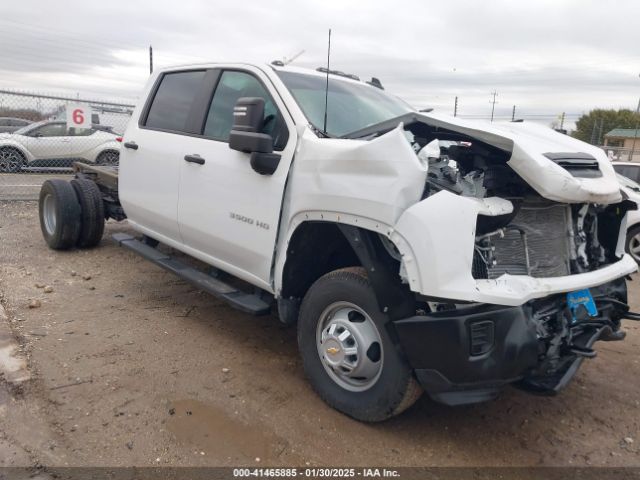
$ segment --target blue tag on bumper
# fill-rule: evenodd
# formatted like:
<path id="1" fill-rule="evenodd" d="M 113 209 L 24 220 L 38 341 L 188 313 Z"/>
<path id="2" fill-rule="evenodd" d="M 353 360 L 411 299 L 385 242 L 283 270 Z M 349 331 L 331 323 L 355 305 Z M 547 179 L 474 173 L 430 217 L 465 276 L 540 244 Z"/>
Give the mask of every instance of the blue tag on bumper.
<path id="1" fill-rule="evenodd" d="M 575 322 L 580 318 L 585 316 L 580 311 L 584 309 L 590 317 L 594 317 L 598 315 L 597 307 L 589 290 L 587 289 L 567 293 L 567 303 L 573 318 L 573 322 Z"/>

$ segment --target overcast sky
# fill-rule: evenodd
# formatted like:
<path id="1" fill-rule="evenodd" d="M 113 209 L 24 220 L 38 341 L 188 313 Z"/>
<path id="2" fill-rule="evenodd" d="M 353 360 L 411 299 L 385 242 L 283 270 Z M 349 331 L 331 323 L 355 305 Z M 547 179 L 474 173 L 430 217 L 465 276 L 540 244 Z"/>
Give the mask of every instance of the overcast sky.
<path id="1" fill-rule="evenodd" d="M 85 95 L 136 99 L 148 76 L 148 45 L 153 44 L 156 66 L 203 61 L 240 61 L 264 63 L 306 51 L 292 64 L 314 68 L 326 63 L 327 29 L 332 28 L 332 67 L 367 78 L 377 76 L 387 89 L 419 108 L 431 106 L 452 114 L 455 95 L 459 97 L 460 115 L 490 115 L 491 91 L 498 91 L 496 115 L 510 117 L 513 104 L 521 115 L 550 121 L 564 110 L 572 121 L 581 113 L 595 107 L 636 108 L 640 91 L 640 0 L 562 0 L 508 1 L 448 0 L 444 1 L 332 0 L 259 1 L 153 0 L 66 1 L 22 0 L 4 2 L 0 27 L 0 87 L 52 92 L 71 91 Z"/>

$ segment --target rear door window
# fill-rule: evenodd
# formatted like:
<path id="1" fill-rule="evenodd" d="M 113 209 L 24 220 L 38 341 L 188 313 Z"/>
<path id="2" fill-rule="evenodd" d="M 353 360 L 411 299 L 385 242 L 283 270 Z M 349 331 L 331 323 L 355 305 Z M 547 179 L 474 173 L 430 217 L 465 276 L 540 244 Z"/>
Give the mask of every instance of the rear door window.
<path id="1" fill-rule="evenodd" d="M 187 134 L 187 123 L 192 106 L 206 73 L 203 69 L 198 71 L 189 71 L 164 74 L 161 80 L 147 114 L 145 126 L 149 128 Z"/>

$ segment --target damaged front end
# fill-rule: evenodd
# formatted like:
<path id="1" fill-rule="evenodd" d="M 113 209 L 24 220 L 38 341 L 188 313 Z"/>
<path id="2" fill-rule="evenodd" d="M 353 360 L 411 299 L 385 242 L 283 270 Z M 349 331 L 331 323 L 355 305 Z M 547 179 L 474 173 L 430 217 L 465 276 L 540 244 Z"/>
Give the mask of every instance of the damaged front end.
<path id="1" fill-rule="evenodd" d="M 425 307 L 420 315 L 394 322 L 401 342 L 421 384 L 434 399 L 451 404 L 469 403 L 492 398 L 504 384 L 513 383 L 533 392 L 552 394 L 561 389 L 573 376 L 583 359 L 596 356 L 592 346 L 596 340 L 623 340 L 620 319 L 634 317 L 627 304 L 625 277 L 637 269 L 635 262 L 623 252 L 627 211 L 638 208 L 635 203 L 623 198 L 612 169 L 603 152 L 547 129 L 518 125 L 499 128 L 490 126 L 484 132 L 463 124 L 446 123 L 443 119 L 419 116 L 404 123 L 405 134 L 428 172 L 422 200 L 404 212 L 390 237 L 402 255 L 401 275 Z"/>
<path id="2" fill-rule="evenodd" d="M 516 122 L 499 126 L 417 113 L 410 113 L 336 139 L 320 139 L 306 131 L 302 136 L 290 190 L 290 232 L 303 221 L 334 221 L 375 232 L 399 269 L 399 276 L 408 297 L 415 299 L 415 315 L 393 317 L 394 332 L 420 383 L 432 398 L 448 404 L 472 403 L 492 398 L 504 385 L 514 383 L 538 393 L 555 393 L 569 381 L 584 358 L 593 356 L 592 344 L 598 339 L 621 340 L 620 320 L 635 317 L 628 309 L 625 278 L 638 269 L 634 260 L 624 253 L 627 211 L 638 208 L 635 203 L 624 198 L 612 168 L 603 151 L 546 128 Z"/>

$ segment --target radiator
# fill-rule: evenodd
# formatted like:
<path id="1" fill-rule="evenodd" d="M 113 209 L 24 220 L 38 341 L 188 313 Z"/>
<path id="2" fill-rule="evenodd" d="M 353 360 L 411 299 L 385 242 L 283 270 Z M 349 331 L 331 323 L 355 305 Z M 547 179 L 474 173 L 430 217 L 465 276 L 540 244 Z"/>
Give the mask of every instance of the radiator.
<path id="1" fill-rule="evenodd" d="M 533 277 L 556 277 L 570 274 L 570 240 L 569 233 L 570 207 L 564 204 L 550 203 L 539 203 L 525 202 L 507 228 L 503 239 L 497 236 L 491 237 L 491 242 L 495 248 L 494 254 L 495 264 L 487 267 L 487 277 L 491 279 L 497 278 L 505 273 L 516 275 L 525 275 L 529 274 Z M 527 256 L 525 252 L 525 245 L 528 255 L 530 269 L 527 268 Z"/>

